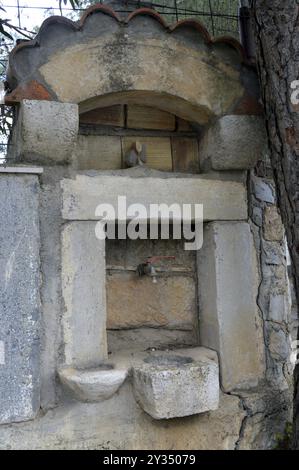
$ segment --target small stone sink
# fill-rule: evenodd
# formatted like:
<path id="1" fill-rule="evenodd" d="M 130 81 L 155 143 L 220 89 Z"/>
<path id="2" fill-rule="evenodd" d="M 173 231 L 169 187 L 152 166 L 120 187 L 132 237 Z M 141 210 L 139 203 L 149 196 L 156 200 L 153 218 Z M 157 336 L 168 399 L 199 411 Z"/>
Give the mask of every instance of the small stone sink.
<path id="1" fill-rule="evenodd" d="M 163 368 L 172 366 L 176 367 L 180 365 L 190 364 L 191 363 L 195 360 L 190 357 L 175 355 L 153 355 L 144 359 L 144 363 L 151 364 L 155 366 Z"/>
<path id="2" fill-rule="evenodd" d="M 87 402 L 98 402 L 109 399 L 112 395 L 116 393 L 127 377 L 127 369 L 115 369 L 112 364 L 102 364 L 97 367 L 92 369 L 84 369 L 64 368 L 59 371 L 59 376 L 61 381 L 73 394 L 77 400 Z"/>
<path id="3" fill-rule="evenodd" d="M 133 367 L 133 382 L 135 398 L 139 405 L 151 416 L 156 419 L 166 419 L 178 417 L 188 416 L 209 411 L 216 410 L 219 405 L 219 371 L 217 361 L 212 360 L 200 357 L 199 358 L 176 354 L 164 353 L 160 351 L 158 355 L 152 355 L 143 359 L 143 362 Z"/>

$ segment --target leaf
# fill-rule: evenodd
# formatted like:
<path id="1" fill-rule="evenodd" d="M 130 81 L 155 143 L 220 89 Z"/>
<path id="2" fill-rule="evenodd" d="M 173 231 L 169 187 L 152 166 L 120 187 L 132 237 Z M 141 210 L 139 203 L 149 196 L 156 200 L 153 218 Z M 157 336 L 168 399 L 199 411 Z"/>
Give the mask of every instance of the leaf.
<path id="1" fill-rule="evenodd" d="M 80 0 L 59 0 L 59 7 L 61 11 L 62 9 L 62 2 L 65 5 L 67 5 L 67 3 L 70 3 L 71 7 L 74 9 L 80 5 Z"/>

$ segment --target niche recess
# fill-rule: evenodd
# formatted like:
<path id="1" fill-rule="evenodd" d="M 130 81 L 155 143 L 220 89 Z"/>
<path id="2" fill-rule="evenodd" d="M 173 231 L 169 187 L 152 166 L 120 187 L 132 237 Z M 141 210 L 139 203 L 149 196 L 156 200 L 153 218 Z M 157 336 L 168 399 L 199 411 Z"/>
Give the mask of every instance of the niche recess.
<path id="1" fill-rule="evenodd" d="M 198 345 L 199 340 L 198 323 L 197 279 L 196 252 L 184 250 L 184 240 L 165 240 L 128 240 L 106 240 L 106 284 L 107 306 L 107 328 L 108 350 L 110 352 L 131 348 L 142 350 L 153 348 L 162 348 Z M 151 257 L 157 257 L 153 264 L 157 275 L 154 279 L 148 275 L 139 276 L 136 271 L 138 266 Z"/>
<path id="2" fill-rule="evenodd" d="M 110 107 L 98 108 L 80 115 L 80 132 L 76 152 L 78 170 L 92 169 L 99 170 L 114 170 L 126 168 L 125 157 L 132 146 L 137 141 L 145 145 L 147 160 L 146 165 L 150 168 L 170 172 L 199 173 L 199 142 L 200 132 L 199 127 L 165 111 L 156 108 L 140 105 L 131 104 L 127 105 L 115 105 Z"/>

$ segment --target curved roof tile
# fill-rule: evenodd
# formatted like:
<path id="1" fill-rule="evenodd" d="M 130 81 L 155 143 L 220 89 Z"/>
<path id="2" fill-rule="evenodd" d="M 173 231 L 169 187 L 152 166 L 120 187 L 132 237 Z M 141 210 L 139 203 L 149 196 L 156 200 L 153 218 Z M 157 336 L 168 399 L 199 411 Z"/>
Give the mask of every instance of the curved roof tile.
<path id="1" fill-rule="evenodd" d="M 101 4 L 95 4 L 86 10 L 79 21 L 75 22 L 65 17 L 59 16 L 52 16 L 45 20 L 42 24 L 38 34 L 33 40 L 27 41 L 16 46 L 10 53 L 10 59 L 13 59 L 15 53 L 21 49 L 26 48 L 35 47 L 39 45 L 40 38 L 48 27 L 54 23 L 64 24 L 74 30 L 79 30 L 84 27 L 85 22 L 90 15 L 97 13 L 105 14 L 113 18 L 118 22 L 127 24 L 134 18 L 141 15 L 148 16 L 155 19 L 166 29 L 171 32 L 186 26 L 197 30 L 201 35 L 206 43 L 215 44 L 223 43 L 232 46 L 238 53 L 242 61 L 246 63 L 246 55 L 243 47 L 235 38 L 228 36 L 213 38 L 209 33 L 205 27 L 200 21 L 192 19 L 183 19 L 172 25 L 168 25 L 158 12 L 149 8 L 143 8 L 137 9 L 130 13 L 126 19 L 122 20 L 116 12 L 109 6 Z"/>

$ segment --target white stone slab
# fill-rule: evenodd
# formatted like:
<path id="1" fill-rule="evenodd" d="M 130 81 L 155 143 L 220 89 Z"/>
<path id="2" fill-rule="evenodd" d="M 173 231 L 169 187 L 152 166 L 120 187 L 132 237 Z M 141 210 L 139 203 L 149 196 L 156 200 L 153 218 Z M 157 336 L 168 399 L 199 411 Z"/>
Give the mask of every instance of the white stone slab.
<path id="1" fill-rule="evenodd" d="M 95 212 L 98 205 L 102 203 L 108 203 L 117 209 L 118 196 L 126 196 L 127 206 L 135 203 L 144 204 L 149 214 L 149 204 L 156 204 L 203 204 L 203 212 L 204 220 L 243 220 L 247 218 L 246 188 L 241 182 L 213 180 L 202 177 L 189 178 L 171 177 L 164 178 L 159 171 L 156 177 L 137 177 L 113 175 L 114 174 L 77 175 L 75 179 L 66 179 L 62 180 L 63 198 L 63 217 L 67 220 L 96 220 Z"/>
<path id="2" fill-rule="evenodd" d="M 21 166 L 1 166 L 0 164 L 0 173 L 4 173 L 21 174 L 42 174 L 43 172 L 43 168 L 39 167 Z"/>

